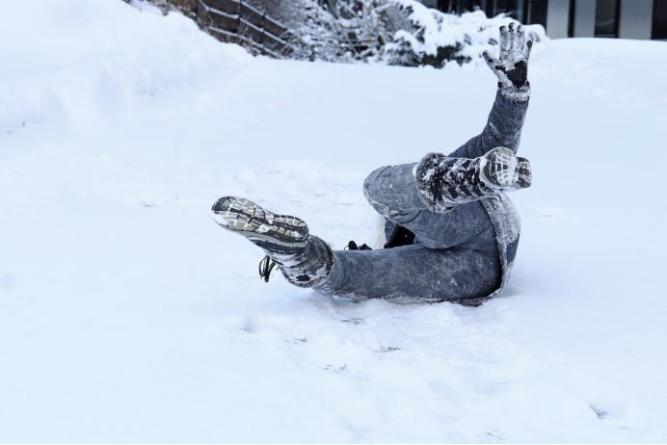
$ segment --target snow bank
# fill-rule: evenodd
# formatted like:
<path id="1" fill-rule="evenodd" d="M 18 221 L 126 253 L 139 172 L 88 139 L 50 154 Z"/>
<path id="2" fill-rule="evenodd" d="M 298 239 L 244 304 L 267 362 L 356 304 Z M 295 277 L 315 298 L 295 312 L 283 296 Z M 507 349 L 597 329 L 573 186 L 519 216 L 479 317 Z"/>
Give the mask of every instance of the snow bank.
<path id="1" fill-rule="evenodd" d="M 164 17 L 144 5 L 142 12 L 119 0 L 64 0 L 60 1 L 27 1 L 11 7 L 5 7 L 0 15 L 0 56 L 4 62 L 0 70 L 0 133 L 10 133 L 25 126 L 52 120 L 66 120 L 97 119 L 110 110 L 117 110 L 132 106 L 136 102 L 174 87 L 182 88 L 207 78 L 218 78 L 235 72 L 250 60 L 245 52 L 236 46 L 221 45 L 212 38 L 200 32 L 194 23 L 180 14 L 170 14 Z"/>

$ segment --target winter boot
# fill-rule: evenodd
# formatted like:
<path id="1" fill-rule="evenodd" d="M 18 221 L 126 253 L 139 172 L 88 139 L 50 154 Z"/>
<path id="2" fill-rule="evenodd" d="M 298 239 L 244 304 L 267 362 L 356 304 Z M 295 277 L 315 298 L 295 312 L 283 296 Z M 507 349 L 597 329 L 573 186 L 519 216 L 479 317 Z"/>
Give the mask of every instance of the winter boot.
<path id="1" fill-rule="evenodd" d="M 529 161 L 525 158 L 517 157 L 511 149 L 503 147 L 498 147 L 475 159 L 449 157 L 438 153 L 430 153 L 423 158 L 418 165 L 415 173 L 419 195 L 428 208 L 436 212 L 444 212 L 454 206 L 488 197 L 501 191 L 520 189 L 529 187 L 531 183 L 531 170 Z"/>
<path id="2" fill-rule="evenodd" d="M 234 197 L 222 197 L 212 207 L 215 222 L 224 228 L 242 235 L 264 250 L 267 255 L 260 263 L 259 268 L 260 277 L 267 281 L 272 270 L 277 264 L 290 282 L 302 287 L 316 287 L 325 283 L 333 263 L 333 255 L 328 245 L 318 238 L 310 235 L 306 223 L 297 217 L 275 214 L 246 199 Z"/>

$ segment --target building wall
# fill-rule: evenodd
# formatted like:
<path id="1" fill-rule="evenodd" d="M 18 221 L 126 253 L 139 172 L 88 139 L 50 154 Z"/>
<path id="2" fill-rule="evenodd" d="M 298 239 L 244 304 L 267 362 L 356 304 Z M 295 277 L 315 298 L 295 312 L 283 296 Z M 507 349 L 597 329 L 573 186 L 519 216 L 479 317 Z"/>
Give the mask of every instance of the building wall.
<path id="1" fill-rule="evenodd" d="M 620 18 L 619 37 L 623 38 L 644 39 L 650 39 L 652 35 L 652 30 L 653 0 L 636 0 L 628 2 L 627 0 L 620 4 Z"/>
<path id="2" fill-rule="evenodd" d="M 572 4 L 573 9 L 574 12 L 572 20 L 571 37 L 595 37 L 595 31 L 596 9 L 597 4 L 597 0 L 575 0 Z"/>
<path id="3" fill-rule="evenodd" d="M 551 0 L 548 2 L 547 19 L 547 25 L 546 27 L 549 31 L 549 36 L 552 38 L 559 38 L 568 37 L 568 34 L 570 26 L 569 21 L 570 17 L 569 10 L 570 0 Z"/>
<path id="4" fill-rule="evenodd" d="M 615 37 L 635 39 L 667 39 L 667 0 L 421 0 L 425 5 L 449 12 L 461 13 L 466 10 L 483 9 L 489 16 L 504 12 L 509 14 L 524 23 L 539 23 L 545 26 L 548 35 L 553 38 L 576 37 Z"/>

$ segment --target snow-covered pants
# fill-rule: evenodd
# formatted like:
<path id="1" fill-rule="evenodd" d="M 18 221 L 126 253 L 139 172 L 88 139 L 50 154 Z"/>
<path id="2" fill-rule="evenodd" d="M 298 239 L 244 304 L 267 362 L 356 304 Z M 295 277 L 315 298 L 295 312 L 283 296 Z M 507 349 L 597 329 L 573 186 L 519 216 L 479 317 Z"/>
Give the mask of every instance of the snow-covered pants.
<path id="1" fill-rule="evenodd" d="M 329 280 L 325 288 L 334 294 L 346 296 L 356 299 L 382 298 L 403 302 L 427 302 L 466 299 L 490 294 L 500 285 L 501 271 L 494 230 L 488 215 L 481 203 L 475 202 L 458 206 L 446 213 L 434 213 L 425 208 L 418 196 L 413 171 L 415 165 L 390 166 L 374 171 L 365 182 L 365 192 L 371 203 L 389 221 L 388 231 L 392 230 L 393 225 L 399 225 L 415 234 L 414 244 L 376 250 L 333 251 L 334 261 Z"/>
<path id="2" fill-rule="evenodd" d="M 461 204 L 443 213 L 436 213 L 428 209 L 419 197 L 414 172 L 416 164 L 380 167 L 365 179 L 364 192 L 371 205 L 387 220 L 386 231 L 388 236 L 400 226 L 416 235 L 412 244 L 376 250 L 331 251 L 321 239 L 312 236 L 310 251 L 331 256 L 326 272 L 309 286 L 323 292 L 358 299 L 381 298 L 401 302 L 469 301 L 490 296 L 500 287 L 509 264 L 513 261 L 518 243 L 518 227 L 509 244 L 503 244 L 502 255 L 497 241 L 503 238 L 503 226 L 509 226 L 512 218 L 495 215 L 491 218 L 487 207 L 480 201 Z M 516 152 L 528 103 L 528 92 L 520 94 L 499 90 L 484 130 L 449 155 L 453 157 L 475 158 L 498 146 L 508 147 Z"/>

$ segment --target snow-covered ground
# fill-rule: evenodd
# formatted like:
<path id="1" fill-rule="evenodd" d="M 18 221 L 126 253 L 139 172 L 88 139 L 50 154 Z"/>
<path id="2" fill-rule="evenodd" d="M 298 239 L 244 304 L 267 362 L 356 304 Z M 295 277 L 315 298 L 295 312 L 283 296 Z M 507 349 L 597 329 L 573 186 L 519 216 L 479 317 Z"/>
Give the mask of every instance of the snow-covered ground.
<path id="1" fill-rule="evenodd" d="M 276 273 L 269 285 L 258 280 L 257 265 L 262 253 L 240 237 L 222 231 L 210 220 L 210 206 L 221 194 L 245 195 L 272 209 L 301 215 L 315 232 L 340 249 L 348 240 L 373 241 L 376 217 L 363 198 L 361 184 L 367 172 L 382 164 L 413 161 L 429 150 L 449 151 L 481 129 L 494 95 L 495 79 L 483 64 L 439 70 L 301 63 L 250 58 L 237 47 L 218 44 L 180 15 L 161 16 L 114 0 L 23 1 L 4 4 L 0 25 L 0 441 L 455 441 L 459 442 L 576 441 L 667 441 L 667 259 L 667 201 L 664 194 L 667 128 L 667 43 L 608 40 L 550 41 L 535 48 L 531 66 L 533 97 L 520 150 L 534 165 L 534 186 L 514 196 L 523 217 L 522 240 L 510 289 L 504 296 L 475 309 L 448 304 L 401 306 L 379 301 L 355 304 L 291 287 Z"/>

